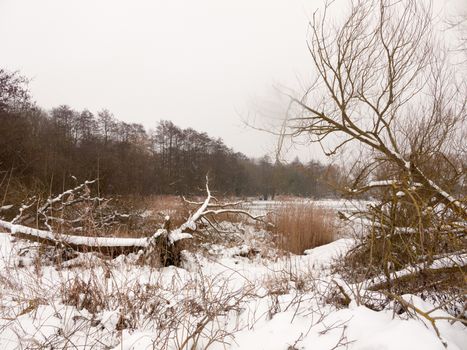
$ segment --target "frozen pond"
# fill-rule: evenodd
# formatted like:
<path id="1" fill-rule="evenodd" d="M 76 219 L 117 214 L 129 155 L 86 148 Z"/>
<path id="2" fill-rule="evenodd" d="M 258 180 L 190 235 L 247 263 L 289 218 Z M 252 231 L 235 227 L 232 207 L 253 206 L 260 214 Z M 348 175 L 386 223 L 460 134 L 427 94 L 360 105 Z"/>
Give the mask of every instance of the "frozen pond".
<path id="1" fill-rule="evenodd" d="M 296 203 L 299 204 L 310 204 L 318 208 L 330 209 L 331 210 L 349 212 L 354 212 L 365 209 L 369 205 L 373 203 L 372 201 L 362 200 L 333 199 L 324 199 L 320 200 L 308 199 L 297 199 L 293 200 L 283 201 L 267 200 L 269 201 L 255 200 L 251 201 L 244 206 L 255 215 L 262 215 L 275 210 L 281 207 Z"/>

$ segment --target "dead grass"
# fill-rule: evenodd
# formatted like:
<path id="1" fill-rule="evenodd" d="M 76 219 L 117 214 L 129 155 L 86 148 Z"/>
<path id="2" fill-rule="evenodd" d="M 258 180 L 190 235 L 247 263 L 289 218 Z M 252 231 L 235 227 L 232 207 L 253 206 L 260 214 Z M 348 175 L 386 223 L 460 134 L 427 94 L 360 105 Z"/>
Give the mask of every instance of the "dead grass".
<path id="1" fill-rule="evenodd" d="M 152 235 L 156 229 L 162 227 L 165 221 L 166 216 L 170 217 L 171 226 L 175 227 L 182 224 L 189 217 L 189 208 L 185 205 L 180 197 L 168 195 L 155 195 L 151 196 L 136 196 L 120 197 L 114 202 L 126 212 L 133 214 L 131 218 L 127 224 L 112 228 L 110 235 L 118 237 L 143 237 Z"/>
<path id="2" fill-rule="evenodd" d="M 305 250 L 332 242 L 336 237 L 337 228 L 334 219 L 334 213 L 330 210 L 317 207 L 311 203 L 295 203 L 289 202 L 277 209 L 272 215 L 271 220 L 275 226 L 273 230 L 275 237 L 275 241 L 279 248 L 295 254 L 302 254 Z"/>
<path id="3" fill-rule="evenodd" d="M 165 195 L 160 195 L 156 196 L 151 196 L 144 198 L 145 209 L 152 211 L 152 216 L 162 223 L 164 222 L 164 216 L 170 216 L 171 224 L 175 226 L 179 226 L 185 222 L 189 215 L 189 208 L 185 204 L 181 198 L 177 196 Z"/>

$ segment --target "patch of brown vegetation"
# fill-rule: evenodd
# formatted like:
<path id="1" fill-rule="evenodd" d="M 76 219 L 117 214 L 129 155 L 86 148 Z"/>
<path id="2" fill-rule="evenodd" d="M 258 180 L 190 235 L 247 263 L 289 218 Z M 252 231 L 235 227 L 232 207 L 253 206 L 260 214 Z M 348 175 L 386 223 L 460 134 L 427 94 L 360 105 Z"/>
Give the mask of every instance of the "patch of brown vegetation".
<path id="1" fill-rule="evenodd" d="M 124 208 L 124 211 L 132 214 L 127 224 L 112 228 L 110 235 L 118 237 L 143 237 L 152 235 L 156 230 L 164 225 L 166 216 L 170 216 L 170 224 L 172 228 L 183 224 L 189 216 L 190 212 L 187 206 L 180 197 L 171 195 L 154 195 L 152 196 L 140 196 L 122 197 L 118 198 L 115 202 L 118 206 Z"/>
<path id="2" fill-rule="evenodd" d="M 334 213 L 330 210 L 317 207 L 311 203 L 298 203 L 289 202 L 278 208 L 271 216 L 271 220 L 274 225 L 273 232 L 275 235 L 275 241 L 279 248 L 295 254 L 302 254 L 305 250 L 332 242 L 336 237 L 337 228 L 334 219 Z"/>

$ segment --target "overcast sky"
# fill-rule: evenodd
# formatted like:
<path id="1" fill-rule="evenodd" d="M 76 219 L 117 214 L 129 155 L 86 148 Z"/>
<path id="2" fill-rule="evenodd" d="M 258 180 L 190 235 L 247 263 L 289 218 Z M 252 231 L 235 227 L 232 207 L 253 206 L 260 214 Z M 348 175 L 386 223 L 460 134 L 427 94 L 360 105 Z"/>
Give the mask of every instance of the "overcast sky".
<path id="1" fill-rule="evenodd" d="M 252 121 L 259 110 L 268 110 L 267 101 L 273 102 L 276 97 L 273 86 L 282 85 L 295 89 L 300 79 L 306 81 L 311 68 L 306 46 L 307 17 L 321 4 L 322 0 L 135 0 L 131 1 L 105 0 L 29 0 L 0 0 L 0 33 L 1 41 L 0 66 L 12 70 L 19 70 L 25 75 L 33 79 L 30 88 L 37 103 L 46 109 L 66 103 L 76 109 L 87 108 L 93 112 L 107 107 L 121 120 L 141 123 L 148 128 L 154 127 L 159 120 L 167 119 L 182 127 L 191 127 L 223 139 L 227 145 L 250 156 L 260 156 L 274 149 L 274 137 L 243 127 L 242 118 Z M 304 159 L 322 158 L 317 147 L 297 153 Z M 440 4 L 445 0 L 434 0 Z"/>

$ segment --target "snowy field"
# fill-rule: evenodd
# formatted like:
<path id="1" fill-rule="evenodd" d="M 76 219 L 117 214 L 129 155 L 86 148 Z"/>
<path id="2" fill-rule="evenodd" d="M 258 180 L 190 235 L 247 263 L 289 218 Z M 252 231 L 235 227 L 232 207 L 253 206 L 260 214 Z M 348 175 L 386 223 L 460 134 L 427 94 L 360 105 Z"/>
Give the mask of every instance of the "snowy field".
<path id="1" fill-rule="evenodd" d="M 451 324 L 445 320 L 435 321 L 440 337 L 429 322 L 423 319 L 395 314 L 391 307 L 379 312 L 373 311 L 352 301 L 349 307 L 336 307 L 330 301 L 337 277 L 331 274 L 330 264 L 352 245 L 352 239 L 340 239 L 330 244 L 310 250 L 303 256 L 278 256 L 264 245 L 265 232 L 257 232 L 244 228 L 241 244 L 228 246 L 217 244 L 207 245 L 204 253 L 186 253 L 183 268 L 153 268 L 137 264 L 132 256 L 116 258 L 112 261 L 99 259 L 86 254 L 59 267 L 41 264 L 35 248 L 23 241 L 13 242 L 9 234 L 0 233 L 1 256 L 0 261 L 0 344 L 2 349 L 261 349 L 269 350 L 320 349 L 394 349 L 467 349 L 467 329 L 458 322 Z M 436 307 L 414 296 L 403 296 L 423 311 L 429 311 Z M 261 252 L 252 257 L 246 256 L 253 246 Z M 443 317 L 448 315 L 437 309 L 430 315 Z"/>

